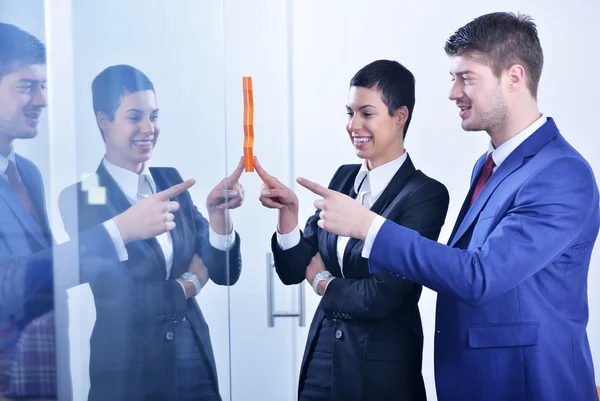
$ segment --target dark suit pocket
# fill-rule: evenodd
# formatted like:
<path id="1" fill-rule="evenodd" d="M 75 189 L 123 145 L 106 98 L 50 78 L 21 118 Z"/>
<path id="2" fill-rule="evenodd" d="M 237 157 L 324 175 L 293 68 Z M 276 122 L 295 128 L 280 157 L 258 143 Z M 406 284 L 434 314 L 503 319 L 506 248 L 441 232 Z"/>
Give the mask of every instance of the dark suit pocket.
<path id="1" fill-rule="evenodd" d="M 519 323 L 488 325 L 477 325 L 469 327 L 468 333 L 469 347 L 474 348 L 512 347 L 531 346 L 537 344 L 538 323 Z"/>
<path id="2" fill-rule="evenodd" d="M 92 360 L 103 365 L 124 362 L 142 362 L 144 359 L 143 343 L 136 341 L 131 341 L 126 344 L 121 344 L 115 348 L 114 344 L 106 343 L 101 345 L 92 343 L 91 356 Z"/>
<path id="3" fill-rule="evenodd" d="M 395 361 L 407 361 L 411 359 L 410 354 L 409 343 L 393 342 L 381 342 L 365 341 L 363 345 L 363 359 L 366 360 Z"/>

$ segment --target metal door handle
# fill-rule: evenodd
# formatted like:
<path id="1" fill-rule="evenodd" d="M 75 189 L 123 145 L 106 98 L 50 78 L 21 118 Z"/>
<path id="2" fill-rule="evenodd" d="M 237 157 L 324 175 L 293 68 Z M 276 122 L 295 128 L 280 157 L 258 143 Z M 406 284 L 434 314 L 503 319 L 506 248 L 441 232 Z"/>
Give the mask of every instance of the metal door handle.
<path id="1" fill-rule="evenodd" d="M 266 254 L 267 282 L 267 319 L 268 327 L 274 327 L 275 318 L 290 317 L 298 317 L 299 327 L 305 327 L 305 314 L 304 312 L 305 308 L 303 284 L 301 283 L 297 285 L 298 291 L 298 313 L 291 313 L 274 312 L 274 302 L 273 279 L 273 274 L 275 267 L 271 252 Z"/>

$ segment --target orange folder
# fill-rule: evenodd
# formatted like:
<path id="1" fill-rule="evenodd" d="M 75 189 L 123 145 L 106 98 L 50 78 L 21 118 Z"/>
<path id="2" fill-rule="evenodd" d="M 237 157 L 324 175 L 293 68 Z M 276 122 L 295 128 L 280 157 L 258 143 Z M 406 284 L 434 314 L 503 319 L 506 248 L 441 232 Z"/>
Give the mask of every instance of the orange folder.
<path id="1" fill-rule="evenodd" d="M 254 133 L 253 120 L 254 122 L 254 105 L 253 96 L 252 77 L 243 77 L 244 116 L 244 144 L 243 148 L 245 160 L 245 172 L 254 172 L 253 155 Z"/>

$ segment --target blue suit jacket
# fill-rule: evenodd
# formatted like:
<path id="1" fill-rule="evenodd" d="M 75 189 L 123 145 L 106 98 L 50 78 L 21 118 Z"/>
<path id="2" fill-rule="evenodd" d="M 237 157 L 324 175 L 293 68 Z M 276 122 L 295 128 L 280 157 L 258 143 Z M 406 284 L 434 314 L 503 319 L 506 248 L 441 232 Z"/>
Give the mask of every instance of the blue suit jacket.
<path id="1" fill-rule="evenodd" d="M 30 197 L 40 222 L 39 226 L 26 210 L 10 185 L 0 177 L 0 325 L 4 334 L 0 336 L 0 353 L 7 352 L 17 341 L 21 331 L 30 321 L 53 308 L 53 252 L 69 255 L 73 255 L 80 250 L 71 242 L 53 247 L 53 240 L 47 217 L 42 179 L 38 169 L 32 162 L 16 154 L 16 164 L 19 175 Z M 106 230 L 101 225 L 90 229 L 79 237 L 79 244 L 82 250 L 80 254 L 84 261 L 97 260 L 118 260 L 115 248 Z M 80 275 L 84 281 L 88 278 L 87 270 L 83 270 Z M 82 263 L 82 266 L 91 265 Z"/>
<path id="2" fill-rule="evenodd" d="M 599 196 L 592 169 L 583 158 L 560 134 L 551 118 L 522 144 L 498 167 L 471 207 L 464 206 L 448 247 L 424 238 L 416 232 L 387 221 L 378 233 L 370 255 L 370 271 L 389 270 L 438 292 L 435 343 L 435 368 L 437 393 L 440 401 L 461 400 L 537 401 L 596 400 L 593 366 L 586 331 L 588 319 L 587 278 L 591 254 L 599 229 Z M 477 161 L 471 183 L 478 181 L 486 155 Z"/>

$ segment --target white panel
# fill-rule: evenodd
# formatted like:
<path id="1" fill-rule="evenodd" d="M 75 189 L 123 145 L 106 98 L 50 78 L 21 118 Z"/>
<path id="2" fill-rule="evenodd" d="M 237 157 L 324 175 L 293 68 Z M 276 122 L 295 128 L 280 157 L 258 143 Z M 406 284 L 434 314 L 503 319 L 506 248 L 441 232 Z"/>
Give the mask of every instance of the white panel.
<path id="1" fill-rule="evenodd" d="M 226 64 L 228 165 L 230 171 L 235 167 L 243 150 L 243 113 L 242 76 L 252 76 L 255 107 L 255 153 L 265 169 L 285 183 L 289 180 L 289 109 L 287 26 L 286 2 L 261 0 L 225 0 L 225 60 Z M 246 191 L 246 203 L 233 213 L 234 225 L 242 238 L 243 271 L 240 280 L 231 290 L 232 400 L 291 401 L 297 398 L 296 388 L 298 360 L 294 360 L 295 335 L 298 322 L 296 318 L 278 318 L 273 328 L 267 328 L 266 252 L 270 252 L 270 239 L 276 228 L 277 211 L 264 209 L 258 201 L 261 182 L 256 173 L 245 173 L 241 179 Z M 274 278 L 276 312 L 297 312 L 297 305 L 293 302 L 297 287 L 283 287 L 275 273 Z"/>

